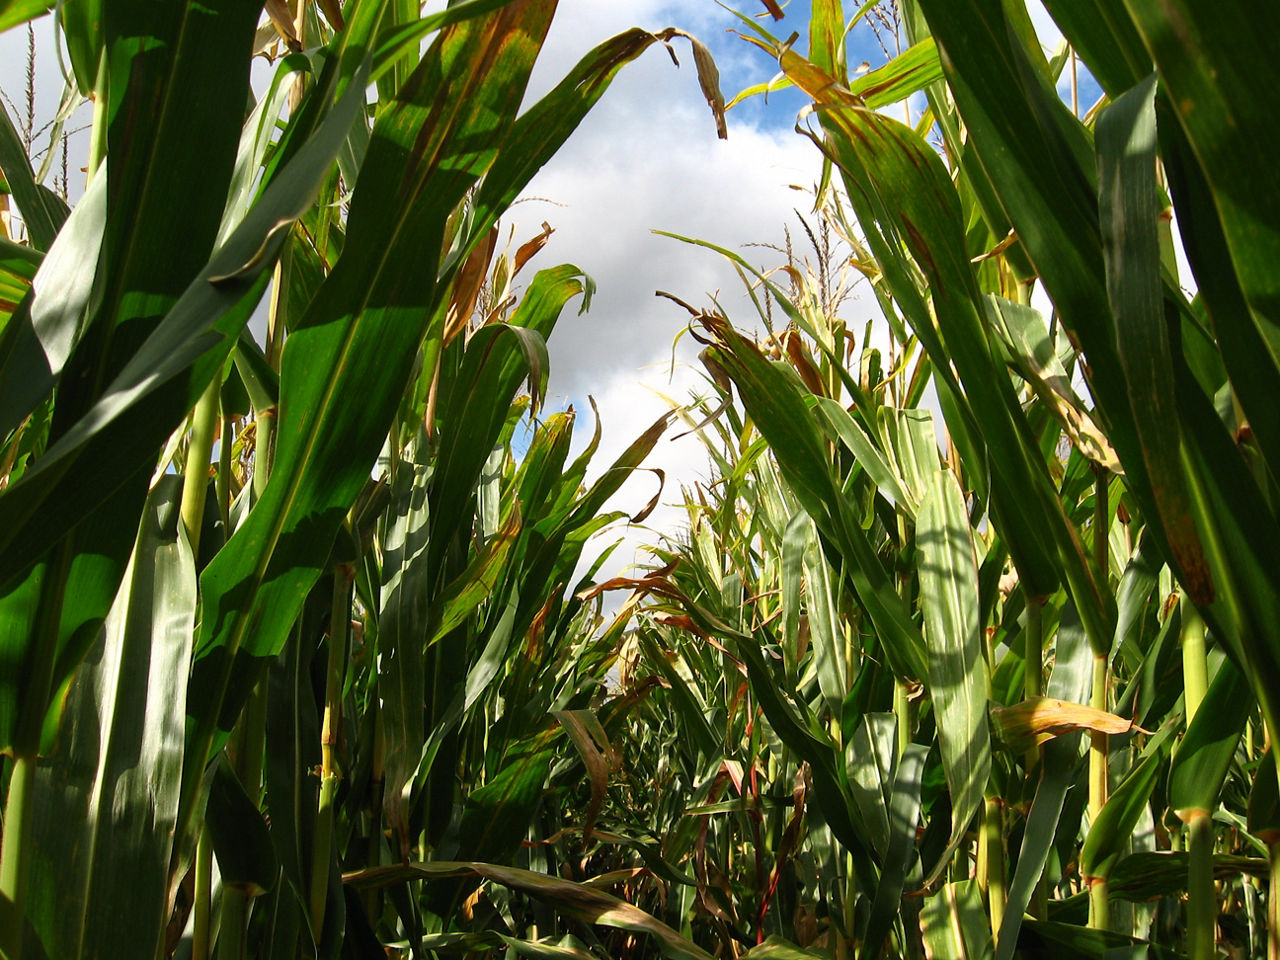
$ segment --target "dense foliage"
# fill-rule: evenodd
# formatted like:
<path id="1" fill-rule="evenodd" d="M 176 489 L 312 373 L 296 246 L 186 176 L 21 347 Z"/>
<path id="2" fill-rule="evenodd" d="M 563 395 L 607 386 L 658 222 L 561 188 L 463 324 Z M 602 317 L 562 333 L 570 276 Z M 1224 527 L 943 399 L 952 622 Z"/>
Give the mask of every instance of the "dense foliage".
<path id="1" fill-rule="evenodd" d="M 1268 738 L 1280 705 L 1280 438 L 1275 271 L 1280 202 L 1255 104 L 1274 63 L 1275 9 L 1174 0 L 1047 0 L 1065 42 L 1046 57 L 1022 0 L 884 0 L 844 12 L 838 0 L 814 0 L 803 45 L 772 35 L 783 9 L 743 18 L 742 35 L 778 59 L 779 78 L 812 98 L 800 127 L 827 160 L 802 255 L 770 275 L 728 250 L 761 310 L 748 320 L 688 307 L 707 373 L 708 397 L 657 422 L 591 484 L 585 481 L 600 435 L 570 460 L 574 413 L 542 412 L 547 335 L 589 283 L 575 266 L 530 270 L 545 234 L 502 252 L 496 220 L 631 59 L 682 34 L 630 31 L 597 46 L 541 101 L 517 111 L 555 4 L 469 0 L 424 17 L 416 0 L 160 3 L 99 0 L 57 7 L 77 95 L 95 101 L 88 187 L 73 209 L 42 181 L 11 118 L 0 109 L 0 169 L 24 233 L 0 237 L 0 732 L 5 800 L 0 870 L 0 953 L 7 957 L 508 955 L 730 957 L 1280 956 L 1272 875 L 1280 839 L 1280 789 Z M 605 504 L 679 414 L 702 436 L 715 476 L 686 490 L 687 530 L 653 546 L 653 569 L 602 583 L 577 575 L 588 537 L 618 518 Z M 884 321 L 850 330 L 840 306 L 854 278 L 865 283 Z M 887 51 L 877 70 L 849 71 L 851 44 L 873 26 Z M 723 123 L 710 55 L 692 40 L 702 90 Z M 6 0 L 0 29 L 45 13 L 50 3 Z M 255 53 L 273 57 L 273 81 L 255 100 L 248 69 Z M 1074 102 L 1078 59 L 1103 96 L 1084 112 Z M 250 331 L 260 302 L 270 313 L 262 343 Z"/>

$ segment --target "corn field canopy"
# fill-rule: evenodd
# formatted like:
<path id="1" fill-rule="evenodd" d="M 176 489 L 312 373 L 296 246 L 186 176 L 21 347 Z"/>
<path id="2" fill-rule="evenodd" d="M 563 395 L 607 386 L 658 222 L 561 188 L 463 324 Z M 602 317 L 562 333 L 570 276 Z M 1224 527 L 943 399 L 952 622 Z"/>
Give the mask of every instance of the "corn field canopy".
<path id="1" fill-rule="evenodd" d="M 1280 148 L 1259 92 L 1280 88 L 1280 5 L 1168 0 L 813 0 L 806 10 L 741 0 L 737 45 L 777 67 L 726 101 L 709 48 L 678 27 L 583 39 L 582 57 L 557 84 L 521 107 L 557 5 L 547 0 L 267 0 L 0 0 L 0 30 L 56 27 L 68 84 L 48 142 L 80 103 L 93 104 L 83 195 L 70 205 L 67 167 L 35 155 L 21 90 L 0 107 L 0 958 L 473 958 L 807 960 L 1078 958 L 1280 958 L 1280 776 L 1270 740 L 1280 709 Z M 549 230 L 504 245 L 498 221 L 632 61 L 652 48 L 679 48 L 712 132 L 732 135 L 733 104 L 786 88 L 810 101 L 795 123 L 824 173 L 784 263 L 760 266 L 736 251 L 757 238 L 670 237 L 697 256 L 729 258 L 759 312 L 731 317 L 698 290 L 670 292 L 672 325 L 699 341 L 706 386 L 603 463 L 598 419 L 575 445 L 576 411 L 545 409 L 549 337 L 564 311 L 584 309 L 593 285 L 579 265 L 541 265 Z M 616 493 L 667 436 L 699 436 L 710 475 L 621 510 Z M 665 500 L 683 504 L 684 526 L 652 537 L 646 566 L 606 575 L 607 544 Z M 884 56 L 859 65 L 870 38 Z"/>

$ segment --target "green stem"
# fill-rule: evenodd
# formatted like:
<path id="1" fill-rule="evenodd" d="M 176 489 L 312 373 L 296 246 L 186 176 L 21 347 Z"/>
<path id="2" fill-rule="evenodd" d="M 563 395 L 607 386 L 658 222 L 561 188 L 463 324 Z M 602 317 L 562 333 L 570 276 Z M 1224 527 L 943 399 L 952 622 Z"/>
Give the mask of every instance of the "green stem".
<path id="1" fill-rule="evenodd" d="M 986 892 L 993 943 L 997 940 L 1005 911 L 1007 896 L 1004 859 L 1002 811 L 999 799 L 993 795 L 985 798 L 980 830 L 978 871 L 977 876 L 979 887 Z"/>
<path id="2" fill-rule="evenodd" d="M 1107 734 L 1093 731 L 1090 735 L 1089 804 L 1090 822 L 1095 823 L 1107 801 L 1109 793 L 1109 777 L 1108 762 L 1109 738 Z M 1090 926 L 1096 929 L 1109 929 L 1109 906 L 1106 880 L 1102 878 L 1090 878 Z M 1108 658 L 1104 655 L 1094 655 L 1092 687 L 1090 706 L 1103 711 L 1108 710 Z"/>
<path id="3" fill-rule="evenodd" d="M 227 754 L 233 770 L 250 798 L 255 804 L 259 802 L 265 751 L 266 681 L 256 685 L 245 709 L 236 725 L 227 748 Z M 247 954 L 247 926 L 251 911 L 251 897 L 244 888 L 224 886 L 222 890 L 218 945 L 218 960 L 239 960 Z"/>
<path id="4" fill-rule="evenodd" d="M 108 100 L 107 81 L 107 58 L 105 52 L 100 58 L 93 96 L 93 115 L 90 136 L 89 152 L 86 168 L 86 189 L 100 166 L 106 151 L 108 118 L 107 113 Z"/>
<path id="5" fill-rule="evenodd" d="M 192 960 L 207 960 L 211 956 L 212 940 L 212 845 L 207 830 L 202 830 L 197 844 L 195 868 L 193 919 Z"/>
<path id="6" fill-rule="evenodd" d="M 844 894 L 842 902 L 843 920 L 843 931 L 837 931 L 837 956 L 847 957 L 851 952 L 851 940 L 855 936 L 856 920 L 857 879 L 852 854 L 846 854 Z"/>
<path id="7" fill-rule="evenodd" d="M 216 492 L 220 516 L 225 537 L 229 538 L 231 534 L 229 514 L 231 499 L 231 473 L 233 437 L 232 420 L 225 416 L 220 404 L 219 456 L 216 480 Z"/>
<path id="8" fill-rule="evenodd" d="M 382 866 L 383 832 L 383 810 L 385 786 L 385 765 L 386 743 L 384 719 L 376 697 L 372 699 L 371 708 L 374 712 L 373 721 L 374 728 L 370 794 L 370 817 L 368 837 L 368 867 Z M 366 911 L 371 923 L 377 921 L 380 895 L 376 888 L 371 888 L 366 893 L 364 900 Z"/>
<path id="9" fill-rule="evenodd" d="M 1024 633 L 1024 698 L 1028 700 L 1041 697 L 1043 693 L 1043 599 L 1028 597 L 1026 603 L 1026 621 Z M 1040 747 L 1032 746 L 1026 754 L 1026 769 L 1029 776 L 1039 764 Z"/>
<path id="10" fill-rule="evenodd" d="M 1214 842 L 1211 812 L 1204 810 L 1182 811 L 1186 823 L 1188 862 L 1187 939 L 1189 960 L 1211 960 L 1215 955 L 1217 900 L 1214 884 L 1212 855 Z M 1182 619 L 1181 638 L 1183 667 L 1185 722 L 1188 729 L 1205 698 L 1208 686 L 1205 629 L 1203 620 L 1192 602 L 1184 594 L 1180 602 Z"/>
<path id="11" fill-rule="evenodd" d="M 1109 502 L 1109 474 L 1105 468 L 1095 467 L 1095 489 L 1093 527 L 1093 548 L 1094 560 L 1101 578 L 1099 589 L 1105 593 L 1109 574 L 1109 533 L 1110 525 Z"/>
<path id="12" fill-rule="evenodd" d="M 331 861 L 334 820 L 334 805 L 339 777 L 335 760 L 335 749 L 341 724 L 341 704 L 350 614 L 352 571 L 345 565 L 335 570 L 326 685 L 326 693 L 321 742 L 321 780 L 311 874 L 310 903 L 313 932 L 318 938 L 322 936 Z"/>
<path id="13" fill-rule="evenodd" d="M 217 952 L 218 960 L 239 960 L 246 956 L 247 942 L 247 927 L 249 915 L 249 897 L 241 890 L 233 889 L 223 886 Z"/>
<path id="14" fill-rule="evenodd" d="M 220 385 L 216 375 L 199 398 L 195 408 L 184 476 L 181 505 L 181 516 L 190 541 L 193 554 L 198 557 L 203 515 L 208 483 L 213 441 L 217 429 L 220 400 Z"/>
<path id="15" fill-rule="evenodd" d="M 1106 879 L 1101 877 L 1089 878 L 1089 905 L 1090 909 L 1089 926 L 1095 929 L 1104 930 L 1109 929 L 1110 920 L 1108 883 Z"/>
<path id="16" fill-rule="evenodd" d="M 1109 502 L 1109 475 L 1106 469 L 1097 466 L 1095 476 L 1093 531 L 1093 552 L 1100 590 L 1106 592 L 1109 573 L 1108 533 L 1110 525 Z M 1090 737 L 1089 798 L 1090 823 L 1095 823 L 1109 797 L 1109 736 L 1101 732 L 1091 732 Z M 1097 710 L 1109 711 L 1109 665 L 1107 652 L 1095 652 L 1093 663 L 1091 696 L 1090 705 Z M 1109 907 L 1107 881 L 1103 878 L 1090 878 L 1090 926 L 1096 929 L 1109 929 Z"/>
<path id="17" fill-rule="evenodd" d="M 893 709 L 897 720 L 897 757 L 900 759 L 912 741 L 911 714 L 911 707 L 907 689 L 904 682 L 895 677 Z"/>
<path id="18" fill-rule="evenodd" d="M 1280 960 L 1280 841 L 1269 844 L 1270 871 L 1267 916 L 1268 960 Z"/>
<path id="19" fill-rule="evenodd" d="M 1187 948 L 1189 960 L 1214 960 L 1215 952 L 1217 905 L 1213 873 L 1213 849 L 1214 843 L 1212 817 L 1208 811 L 1196 810 L 1189 813 L 1187 822 L 1188 850 Z"/>
<path id="20" fill-rule="evenodd" d="M 1028 596 L 1026 604 L 1026 620 L 1024 632 L 1024 698 L 1029 700 L 1043 696 L 1043 663 L 1044 653 L 1043 614 L 1044 602 L 1042 598 Z M 1025 760 L 1029 794 L 1034 794 L 1035 784 L 1042 758 L 1043 746 L 1033 745 L 1026 751 Z M 1047 918 L 1047 894 L 1043 882 L 1039 881 L 1034 889 L 1028 911 L 1036 918 L 1043 919 Z"/>
<path id="21" fill-rule="evenodd" d="M 21 960 L 23 946 L 25 877 L 22 871 L 24 848 L 30 824 L 29 814 L 35 778 L 36 759 L 34 755 L 21 755 L 14 758 L 5 809 L 3 843 L 0 852 L 0 892 L 11 902 L 11 922 L 4 924 L 0 940 L 0 954 L 11 960 Z"/>
<path id="22" fill-rule="evenodd" d="M 1186 724 L 1188 728 L 1206 695 L 1208 687 L 1205 625 L 1195 605 L 1184 595 L 1179 603 L 1182 618 L 1181 631 L 1182 658 L 1184 682 L 1184 701 Z"/>

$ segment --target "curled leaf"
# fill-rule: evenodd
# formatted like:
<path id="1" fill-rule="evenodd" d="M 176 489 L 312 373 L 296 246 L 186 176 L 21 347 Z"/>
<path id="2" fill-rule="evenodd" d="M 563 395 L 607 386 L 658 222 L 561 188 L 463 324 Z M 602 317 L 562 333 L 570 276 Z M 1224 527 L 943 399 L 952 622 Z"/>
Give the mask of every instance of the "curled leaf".
<path id="1" fill-rule="evenodd" d="M 1063 734 L 1081 731 L 1090 731 L 1112 735 L 1125 734 L 1135 727 L 1132 721 L 1089 706 L 1046 697 L 1034 697 L 1010 707 L 993 707 L 989 713 L 993 734 L 1014 752 L 1022 752 Z"/>

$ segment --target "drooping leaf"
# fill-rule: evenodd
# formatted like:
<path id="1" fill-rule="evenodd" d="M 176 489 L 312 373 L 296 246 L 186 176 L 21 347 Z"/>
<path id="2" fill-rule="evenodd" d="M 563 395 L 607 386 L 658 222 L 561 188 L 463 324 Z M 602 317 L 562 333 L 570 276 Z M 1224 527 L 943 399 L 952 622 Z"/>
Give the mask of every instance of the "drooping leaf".
<path id="1" fill-rule="evenodd" d="M 1063 734 L 1088 730 L 1109 734 L 1127 733 L 1133 726 L 1132 722 L 1102 710 L 1081 704 L 1067 702 L 1048 697 L 1026 698 L 1010 707 L 991 707 L 990 715 L 995 735 L 1014 752 L 1038 745 Z"/>
<path id="2" fill-rule="evenodd" d="M 710 960 L 710 955 L 659 920 L 630 904 L 589 886 L 517 868 L 484 863 L 436 861 L 370 869 L 343 875 L 344 882 L 358 888 L 376 887 L 413 880 L 437 880 L 463 876 L 474 876 L 520 890 L 586 922 L 651 935 L 664 954 L 677 960 Z"/>

